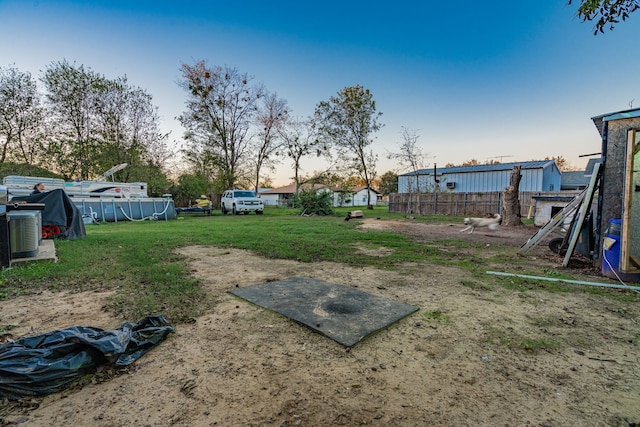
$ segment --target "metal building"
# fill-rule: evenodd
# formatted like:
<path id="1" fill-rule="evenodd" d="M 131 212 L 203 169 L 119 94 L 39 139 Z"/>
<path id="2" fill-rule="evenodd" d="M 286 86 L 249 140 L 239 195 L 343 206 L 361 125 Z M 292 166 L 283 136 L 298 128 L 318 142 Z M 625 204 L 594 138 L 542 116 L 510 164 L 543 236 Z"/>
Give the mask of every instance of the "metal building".
<path id="1" fill-rule="evenodd" d="M 532 192 L 561 191 L 561 173 L 554 160 L 545 160 L 543 161 L 534 161 L 479 165 L 424 169 L 403 174 L 398 177 L 398 193 L 431 192 L 435 189 L 442 191 L 465 193 L 499 192 L 509 185 L 511 172 L 514 166 L 520 165 L 522 177 L 519 190 L 523 192 Z"/>

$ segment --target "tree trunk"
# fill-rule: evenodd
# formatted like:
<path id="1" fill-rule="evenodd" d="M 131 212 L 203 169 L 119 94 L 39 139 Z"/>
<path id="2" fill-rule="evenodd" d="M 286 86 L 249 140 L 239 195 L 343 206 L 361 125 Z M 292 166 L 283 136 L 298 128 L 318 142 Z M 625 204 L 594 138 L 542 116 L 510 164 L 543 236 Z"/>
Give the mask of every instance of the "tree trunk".
<path id="1" fill-rule="evenodd" d="M 508 227 L 521 226 L 523 225 L 520 212 L 521 210 L 521 206 L 519 200 L 519 187 L 521 179 L 521 166 L 517 165 L 512 169 L 509 186 L 504 188 L 502 192 L 503 205 L 502 210 L 502 226 Z"/>

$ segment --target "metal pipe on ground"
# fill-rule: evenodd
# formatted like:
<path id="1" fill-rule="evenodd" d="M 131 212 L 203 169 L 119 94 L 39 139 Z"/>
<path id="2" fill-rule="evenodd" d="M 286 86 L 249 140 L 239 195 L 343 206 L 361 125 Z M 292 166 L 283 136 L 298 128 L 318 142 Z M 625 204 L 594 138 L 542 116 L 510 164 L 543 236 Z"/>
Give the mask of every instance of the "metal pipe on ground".
<path id="1" fill-rule="evenodd" d="M 562 282 L 570 284 L 577 284 L 589 286 L 607 287 L 610 288 L 623 289 L 636 291 L 640 291 L 640 286 L 634 286 L 613 284 L 594 282 L 582 281 L 566 279 L 551 278 L 539 276 L 525 275 L 491 271 L 488 271 L 485 273 L 494 275 L 511 277 L 515 277 L 538 280 L 558 282 Z"/>

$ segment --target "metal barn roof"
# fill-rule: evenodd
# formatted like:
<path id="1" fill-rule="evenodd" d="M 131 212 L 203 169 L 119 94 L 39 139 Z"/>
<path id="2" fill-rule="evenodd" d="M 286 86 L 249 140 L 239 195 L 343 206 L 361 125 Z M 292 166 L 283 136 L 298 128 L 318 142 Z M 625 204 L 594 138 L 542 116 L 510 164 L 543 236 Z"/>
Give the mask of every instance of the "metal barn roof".
<path id="1" fill-rule="evenodd" d="M 437 168 L 436 172 L 439 174 L 463 173 L 480 172 L 487 172 L 512 170 L 514 166 L 519 165 L 524 169 L 543 169 L 555 165 L 555 160 L 544 160 L 540 161 L 514 162 L 509 163 L 491 164 L 464 166 Z M 429 169 L 422 169 L 415 172 L 409 172 L 399 176 L 427 175 L 432 175 L 435 169 L 431 168 Z"/>
<path id="2" fill-rule="evenodd" d="M 584 189 L 589 185 L 590 179 L 589 177 L 585 175 L 585 171 L 568 171 L 562 173 L 561 182 L 561 189 L 567 190 L 570 189 Z"/>

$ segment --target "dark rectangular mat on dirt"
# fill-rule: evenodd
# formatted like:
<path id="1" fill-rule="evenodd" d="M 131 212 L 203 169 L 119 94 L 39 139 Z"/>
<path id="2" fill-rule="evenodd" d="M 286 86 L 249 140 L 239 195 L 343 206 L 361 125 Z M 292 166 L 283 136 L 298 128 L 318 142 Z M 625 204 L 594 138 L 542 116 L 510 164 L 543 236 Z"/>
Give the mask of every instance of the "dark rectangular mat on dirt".
<path id="1" fill-rule="evenodd" d="M 316 279 L 301 277 L 292 277 L 287 279 L 243 288 L 234 289 L 228 292 L 259 306 L 272 310 L 307 326 L 347 347 L 351 347 L 369 335 L 384 328 L 418 310 L 418 307 L 390 300 L 345 286 L 332 284 Z"/>

